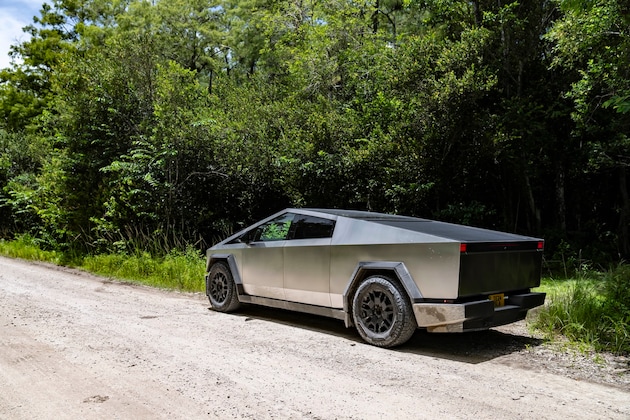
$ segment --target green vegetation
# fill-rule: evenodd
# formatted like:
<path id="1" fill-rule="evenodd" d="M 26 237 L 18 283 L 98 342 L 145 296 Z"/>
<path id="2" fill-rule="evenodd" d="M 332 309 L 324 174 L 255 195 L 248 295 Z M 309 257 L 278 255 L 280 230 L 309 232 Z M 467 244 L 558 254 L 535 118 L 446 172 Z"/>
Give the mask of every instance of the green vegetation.
<path id="1" fill-rule="evenodd" d="M 37 241 L 28 235 L 24 235 L 13 241 L 0 240 L 0 255 L 34 261 L 42 261 L 57 264 L 61 263 L 60 253 L 53 251 L 44 251 L 38 246 Z"/>
<path id="2" fill-rule="evenodd" d="M 264 227 L 261 233 L 261 240 L 269 241 L 278 240 L 283 240 L 287 238 L 288 233 L 291 223 L 290 219 L 286 221 L 271 223 L 265 226 Z"/>
<path id="3" fill-rule="evenodd" d="M 419 216 L 545 237 L 548 252 L 565 243 L 582 250 L 583 257 L 605 265 L 630 256 L 630 199 L 627 169 L 630 144 L 630 14 L 622 0 L 523 2 L 440 0 L 373 0 L 322 2 L 251 0 L 55 0 L 43 6 L 24 41 L 13 46 L 14 64 L 0 72 L 0 238 L 29 234 L 46 249 L 83 254 L 128 252 L 153 248 L 156 236 L 166 241 L 159 246 L 168 250 L 196 243 L 201 250 L 219 238 L 287 206 L 363 209 Z"/>
<path id="4" fill-rule="evenodd" d="M 189 248 L 184 252 L 173 251 L 162 257 L 156 258 L 145 252 L 139 252 L 133 255 L 119 254 L 108 254 L 85 257 L 82 261 L 80 268 L 97 274 L 136 282 L 156 287 L 173 289 L 192 292 L 202 292 L 206 289 L 204 283 L 205 263 L 198 251 L 193 248 Z"/>
<path id="5" fill-rule="evenodd" d="M 630 265 L 622 264 L 605 272 L 591 272 L 572 278 L 560 280 L 544 279 L 540 289 L 548 293 L 546 306 L 538 314 L 533 325 L 551 337 L 557 334 L 561 334 L 573 341 L 584 344 L 591 348 L 625 354 L 630 354 Z"/>
<path id="6" fill-rule="evenodd" d="M 189 247 L 183 252 L 174 250 L 161 257 L 152 256 L 147 252 L 139 251 L 132 254 L 121 253 L 80 256 L 52 251 L 42 251 L 32 238 L 25 236 L 13 241 L 0 240 L 0 255 L 16 258 L 54 263 L 82 269 L 92 273 L 121 280 L 129 281 L 150 286 L 192 292 L 204 292 L 205 260 L 195 248 Z"/>
<path id="7" fill-rule="evenodd" d="M 588 260 L 592 266 L 608 266 L 630 258 L 630 13 L 625 0 L 519 2 L 486 0 L 364 0 L 325 2 L 281 0 L 55 0 L 43 5 L 23 40 L 12 47 L 13 65 L 0 71 L 0 239 L 20 238 L 18 256 L 79 265 L 94 259 L 93 268 L 109 266 L 132 278 L 154 273 L 156 283 L 193 251 L 179 252 L 192 244 L 200 250 L 232 232 L 285 207 L 336 207 L 404 214 L 544 237 L 546 253 L 565 267 Z M 573 288 L 571 302 L 595 295 L 590 314 L 600 314 L 602 329 L 624 333 L 621 307 L 611 279 Z M 195 290 L 195 281 L 181 278 L 176 287 Z M 561 331 L 578 330 L 583 322 L 571 321 Z M 622 268 L 611 271 L 609 278 L 625 277 Z M 156 267 L 144 253 L 161 256 Z M 594 342 L 611 342 L 611 338 L 599 337 Z"/>

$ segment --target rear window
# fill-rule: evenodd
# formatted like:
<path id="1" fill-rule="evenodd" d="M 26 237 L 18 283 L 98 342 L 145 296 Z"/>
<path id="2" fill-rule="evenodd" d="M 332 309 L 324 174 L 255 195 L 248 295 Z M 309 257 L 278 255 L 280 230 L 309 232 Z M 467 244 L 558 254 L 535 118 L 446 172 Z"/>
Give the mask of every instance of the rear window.
<path id="1" fill-rule="evenodd" d="M 335 223 L 333 220 L 326 219 L 310 216 L 302 215 L 298 215 L 294 220 L 291 228 L 293 232 L 291 239 L 307 239 L 330 238 L 333 234 Z"/>

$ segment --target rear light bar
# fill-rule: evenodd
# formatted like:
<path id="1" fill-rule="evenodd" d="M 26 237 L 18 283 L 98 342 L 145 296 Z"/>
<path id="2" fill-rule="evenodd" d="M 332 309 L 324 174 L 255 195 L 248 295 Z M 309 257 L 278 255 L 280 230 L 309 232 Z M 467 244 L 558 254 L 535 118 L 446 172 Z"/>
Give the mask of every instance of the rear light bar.
<path id="1" fill-rule="evenodd" d="M 521 251 L 544 251 L 544 241 L 527 241 L 525 242 L 494 242 L 472 243 L 460 243 L 460 253 L 489 252 Z"/>

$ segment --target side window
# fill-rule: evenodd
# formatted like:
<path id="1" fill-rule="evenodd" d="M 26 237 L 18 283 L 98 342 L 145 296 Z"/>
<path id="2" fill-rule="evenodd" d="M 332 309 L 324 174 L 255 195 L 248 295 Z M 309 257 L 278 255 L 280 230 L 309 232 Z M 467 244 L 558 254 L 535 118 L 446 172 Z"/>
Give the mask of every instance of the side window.
<path id="1" fill-rule="evenodd" d="M 333 234 L 335 223 L 333 220 L 325 219 L 311 216 L 301 215 L 296 215 L 296 216 L 293 222 L 291 239 L 307 239 L 330 238 Z"/>
<path id="2" fill-rule="evenodd" d="M 292 213 L 286 213 L 258 227 L 255 232 L 253 238 L 253 242 L 262 241 L 274 241 L 287 240 L 292 221 L 296 215 Z"/>
<path id="3" fill-rule="evenodd" d="M 231 241 L 230 244 L 241 243 L 278 241 L 292 239 L 313 239 L 328 238 L 332 237 L 335 225 L 335 221 L 317 217 L 302 215 L 297 215 L 293 213 L 286 213 L 278 217 L 257 227 L 256 229 L 248 231 Z"/>

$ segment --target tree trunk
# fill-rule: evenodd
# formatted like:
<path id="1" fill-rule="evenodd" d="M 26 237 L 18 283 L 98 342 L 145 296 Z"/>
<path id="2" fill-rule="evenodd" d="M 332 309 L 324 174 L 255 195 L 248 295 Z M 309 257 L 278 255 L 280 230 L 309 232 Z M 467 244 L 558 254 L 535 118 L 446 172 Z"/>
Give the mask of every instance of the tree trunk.
<path id="1" fill-rule="evenodd" d="M 528 219 L 528 227 L 530 232 L 537 234 L 541 231 L 541 217 L 540 210 L 537 208 L 530 181 L 529 176 L 530 175 L 524 174 L 524 178 L 526 190 L 527 199 L 529 206 L 531 214 L 534 219 L 534 225 L 532 226 Z"/>
<path id="2" fill-rule="evenodd" d="M 378 17 L 380 7 L 380 3 L 379 0 L 376 0 L 374 6 L 374 11 L 372 17 L 372 23 L 373 27 L 372 29 L 375 35 L 378 31 L 379 25 L 378 21 L 379 15 Z"/>
<path id="3" fill-rule="evenodd" d="M 556 213 L 557 221 L 558 228 L 560 228 L 562 232 L 566 232 L 567 227 L 566 224 L 566 211 L 565 188 L 565 179 L 564 168 L 560 165 L 557 170 L 556 175 L 555 185 L 556 207 Z"/>
<path id="4" fill-rule="evenodd" d="M 477 27 L 481 27 L 482 23 L 482 15 L 479 0 L 475 0 L 477 1 L 473 1 L 473 6 L 475 21 L 475 26 Z"/>
<path id="5" fill-rule="evenodd" d="M 627 184 L 627 172 L 625 167 L 621 166 L 618 171 L 621 200 L 621 207 L 618 232 L 619 238 L 619 250 L 622 258 L 627 258 L 630 254 L 630 234 L 629 230 L 630 220 L 630 197 Z"/>

